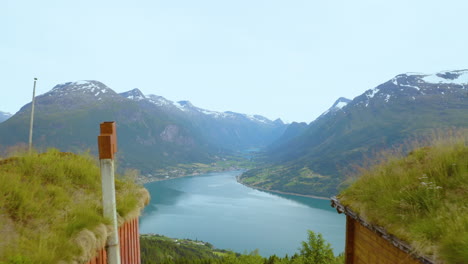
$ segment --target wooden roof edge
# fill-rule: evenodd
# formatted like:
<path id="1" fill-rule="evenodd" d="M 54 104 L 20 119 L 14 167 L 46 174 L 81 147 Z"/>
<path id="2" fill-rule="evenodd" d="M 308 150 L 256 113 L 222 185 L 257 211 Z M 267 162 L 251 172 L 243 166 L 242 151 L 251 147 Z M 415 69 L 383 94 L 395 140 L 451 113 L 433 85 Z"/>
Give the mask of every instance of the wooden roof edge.
<path id="1" fill-rule="evenodd" d="M 383 227 L 376 226 L 368 222 L 360 216 L 350 208 L 341 204 L 337 197 L 334 196 L 330 198 L 331 203 L 331 207 L 335 208 L 339 214 L 343 213 L 348 216 L 359 222 L 359 223 L 375 233 L 392 244 L 396 247 L 408 254 L 412 256 L 420 261 L 425 264 L 435 264 L 436 262 L 428 257 L 417 254 L 413 248 L 405 242 L 392 235 L 387 233 Z"/>

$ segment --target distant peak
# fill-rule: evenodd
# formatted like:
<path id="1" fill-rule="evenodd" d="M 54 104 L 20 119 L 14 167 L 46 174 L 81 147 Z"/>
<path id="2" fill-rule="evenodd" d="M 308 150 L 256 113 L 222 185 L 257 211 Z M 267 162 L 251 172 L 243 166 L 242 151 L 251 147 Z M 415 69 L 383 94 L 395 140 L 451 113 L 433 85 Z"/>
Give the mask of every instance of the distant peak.
<path id="1" fill-rule="evenodd" d="M 69 96 L 79 96 L 84 95 L 88 96 L 92 95 L 99 100 L 101 100 L 106 97 L 112 96 L 116 96 L 115 92 L 104 84 L 98 81 L 92 80 L 80 80 L 82 81 L 68 82 L 62 83 L 55 86 L 53 88 L 50 92 L 46 93 L 47 96 L 56 96 L 60 97 Z"/>
<path id="2" fill-rule="evenodd" d="M 149 101 L 150 102 L 158 106 L 168 106 L 173 104 L 173 102 L 161 96 L 156 95 L 152 94 L 148 94 L 150 95 L 146 95 L 146 97 Z"/>
<path id="3" fill-rule="evenodd" d="M 138 101 L 146 99 L 146 96 L 137 88 L 135 88 L 131 90 L 126 92 L 120 93 L 120 95 L 131 100 Z"/>
<path id="4" fill-rule="evenodd" d="M 341 97 L 339 98 L 338 98 L 332 106 L 331 108 L 334 109 L 340 109 L 347 105 L 348 103 L 352 101 L 352 100 L 342 97 Z"/>
<path id="5" fill-rule="evenodd" d="M 334 113 L 340 110 L 348 104 L 348 103 L 352 101 L 352 100 L 343 97 L 339 97 L 330 108 L 319 116 L 319 118 L 324 116 L 330 113 Z"/>
<path id="6" fill-rule="evenodd" d="M 78 80 L 80 81 L 71 82 L 67 82 L 55 85 L 58 86 L 62 87 L 71 86 L 86 86 L 94 84 L 97 85 L 104 85 L 101 82 L 93 80 Z"/>
<path id="7" fill-rule="evenodd" d="M 273 123 L 280 125 L 284 125 L 285 124 L 282 119 L 278 118 L 272 122 L 275 122 Z"/>
<path id="8" fill-rule="evenodd" d="M 92 80 L 80 80 L 82 81 L 71 82 L 67 82 L 59 84 L 58 84 L 51 90 L 66 90 L 64 89 L 71 90 L 89 90 L 95 88 L 99 88 L 99 89 L 103 88 L 107 88 L 107 86 L 102 83 L 98 81 Z"/>
<path id="9" fill-rule="evenodd" d="M 180 101 L 177 102 L 182 106 L 193 107 L 193 105 L 190 101 L 184 100 Z"/>

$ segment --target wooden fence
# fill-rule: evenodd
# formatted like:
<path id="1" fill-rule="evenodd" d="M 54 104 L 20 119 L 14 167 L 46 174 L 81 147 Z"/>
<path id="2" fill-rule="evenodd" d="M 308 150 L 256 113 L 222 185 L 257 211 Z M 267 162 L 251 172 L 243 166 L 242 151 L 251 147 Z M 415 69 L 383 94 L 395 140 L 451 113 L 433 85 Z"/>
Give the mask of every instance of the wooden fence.
<path id="1" fill-rule="evenodd" d="M 121 264 L 141 264 L 140 253 L 139 230 L 138 222 L 138 218 L 134 219 L 126 222 L 120 226 L 118 231 L 119 235 L 120 254 L 121 258 Z M 98 252 L 96 257 L 88 262 L 87 264 L 107 264 L 107 255 L 105 247 Z"/>

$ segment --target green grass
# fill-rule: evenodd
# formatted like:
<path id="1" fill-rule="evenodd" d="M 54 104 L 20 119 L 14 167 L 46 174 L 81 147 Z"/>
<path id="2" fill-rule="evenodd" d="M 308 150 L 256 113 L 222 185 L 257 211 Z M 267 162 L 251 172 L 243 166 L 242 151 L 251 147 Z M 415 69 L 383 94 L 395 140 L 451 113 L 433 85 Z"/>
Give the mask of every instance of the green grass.
<path id="1" fill-rule="evenodd" d="M 200 163 L 195 163 L 179 164 L 154 171 L 150 174 L 145 176 L 141 176 L 139 180 L 142 182 L 146 182 L 163 179 L 183 177 L 182 176 L 203 174 L 231 170 L 240 170 L 249 169 L 254 167 L 255 163 L 251 161 L 246 158 L 239 156 L 235 156 L 231 155 L 224 158 L 220 158 L 216 161 L 208 164 Z"/>
<path id="2" fill-rule="evenodd" d="M 444 140 L 435 140 L 430 145 L 414 150 L 404 157 L 390 156 L 383 162 L 364 171 L 358 180 L 347 189 L 341 192 L 338 197 L 343 204 L 350 207 L 371 223 L 383 227 L 390 233 L 410 243 L 418 253 L 431 256 L 447 263 L 466 263 L 468 259 L 468 159 L 467 133 Z"/>
<path id="3" fill-rule="evenodd" d="M 240 178 L 241 182 L 252 187 L 285 192 L 307 195 L 312 195 L 328 197 L 336 191 L 336 187 L 339 183 L 338 179 L 322 175 L 315 173 L 307 167 L 301 167 L 298 174 L 291 174 L 292 168 L 288 165 L 276 165 L 274 166 L 269 166 L 252 169 L 242 174 Z"/>
<path id="4" fill-rule="evenodd" d="M 69 262 L 73 260 L 81 261 L 88 256 L 95 253 L 93 249 L 103 243 L 106 234 L 105 225 L 110 222 L 102 217 L 100 170 L 95 159 L 87 154 L 79 155 L 64 153 L 52 149 L 44 153 L 23 154 L 12 158 L 0 160 L 0 231 L 2 238 L 0 245 L 0 263 L 56 263 L 61 260 Z M 117 210 L 121 217 L 127 217 L 141 206 L 141 188 L 128 180 L 123 178 L 116 180 L 117 198 Z M 86 236 L 85 230 L 91 231 L 93 235 Z"/>

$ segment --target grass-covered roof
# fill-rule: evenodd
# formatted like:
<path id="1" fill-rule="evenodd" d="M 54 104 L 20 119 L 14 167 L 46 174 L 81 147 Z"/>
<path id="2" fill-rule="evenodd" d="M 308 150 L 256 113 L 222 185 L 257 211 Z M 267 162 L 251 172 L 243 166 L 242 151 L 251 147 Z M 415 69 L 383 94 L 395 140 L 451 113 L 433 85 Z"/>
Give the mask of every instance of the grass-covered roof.
<path id="1" fill-rule="evenodd" d="M 12 158 L 0 159 L 0 235 L 0 263 L 83 263 L 90 259 L 98 249 L 103 247 L 107 236 L 109 220 L 103 218 L 101 201 L 102 197 L 100 171 L 97 160 L 89 155 L 77 155 L 52 149 L 44 153 L 25 154 Z M 116 181 L 117 210 L 121 224 L 125 219 L 136 217 L 149 198 L 148 192 L 125 177 L 119 177 Z"/>
<path id="2" fill-rule="evenodd" d="M 339 194 L 338 198 L 343 205 L 350 208 L 369 223 L 382 227 L 389 233 L 409 243 L 417 254 L 428 256 L 438 263 L 468 263 L 468 159 L 467 134 L 463 132 L 461 136 L 436 140 L 426 147 L 419 148 L 414 150 L 404 157 L 390 157 L 384 162 L 364 171 L 357 181 Z"/>

